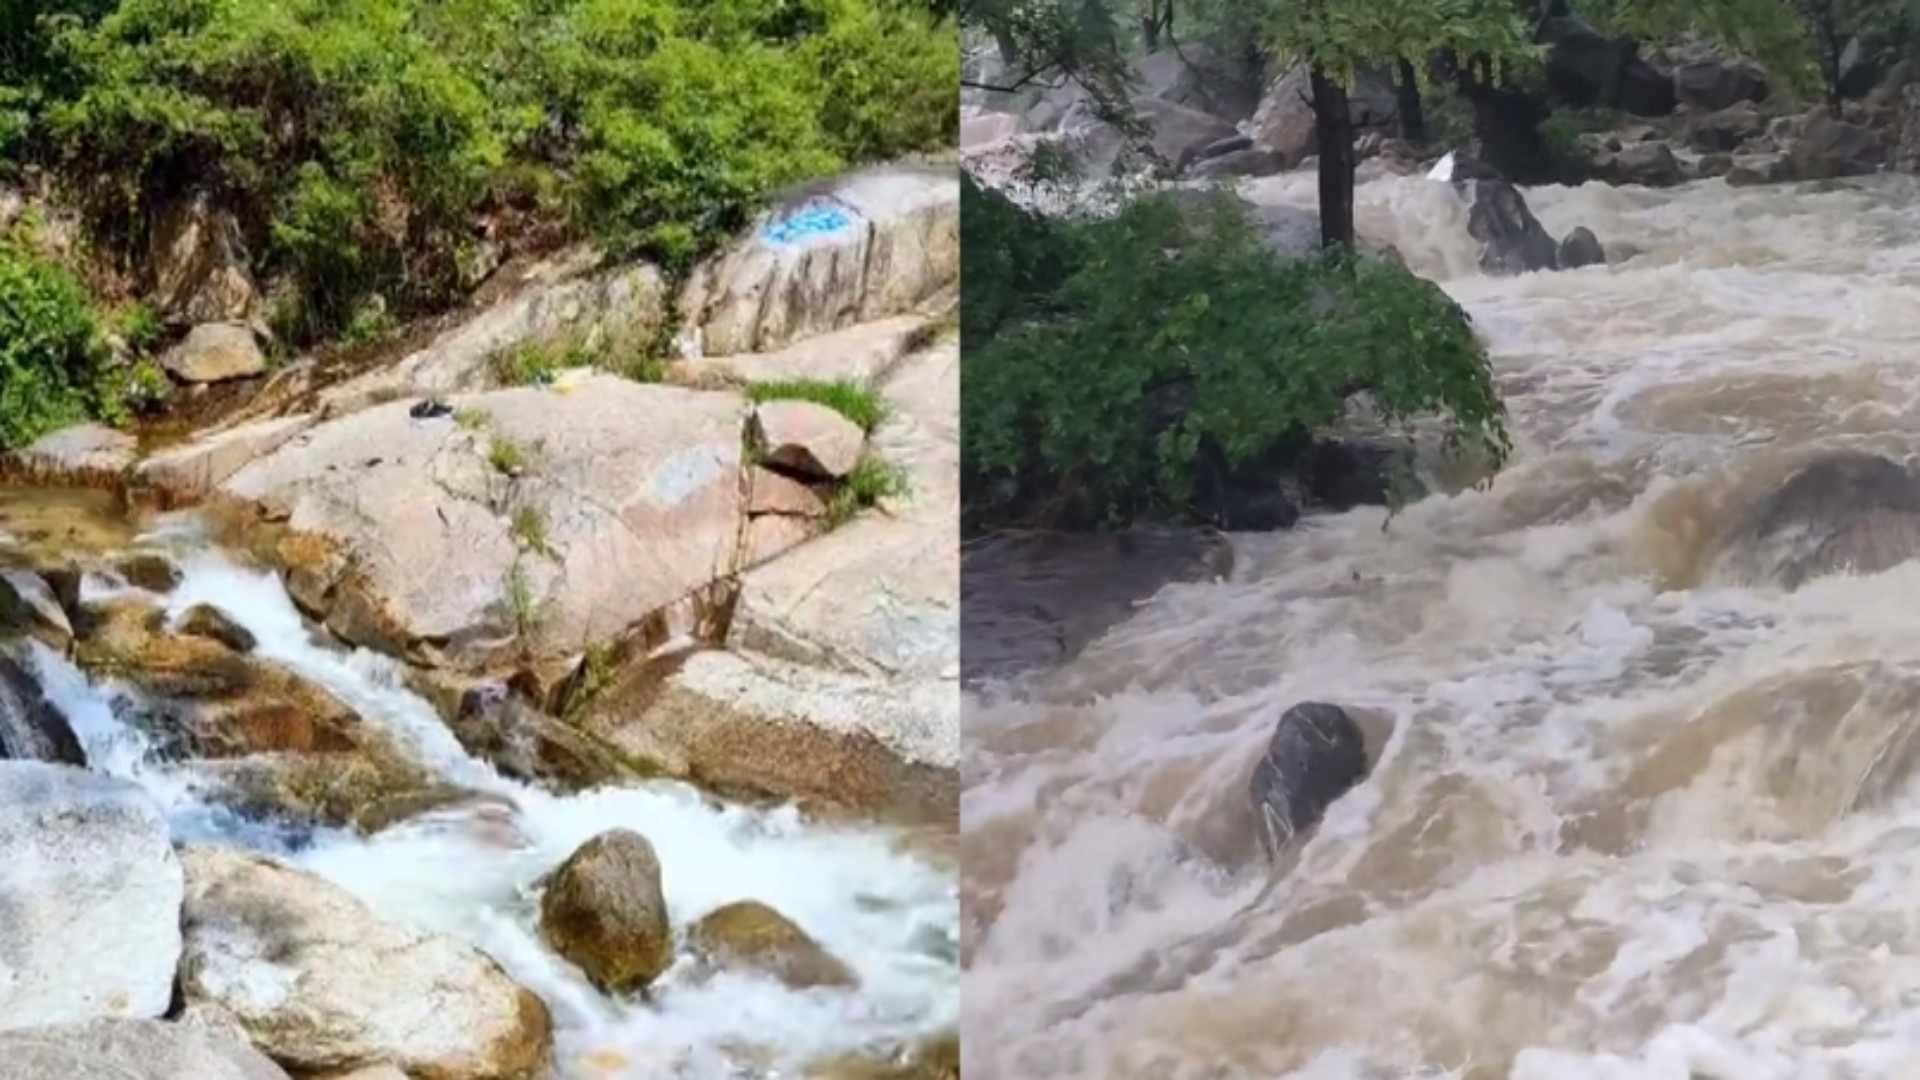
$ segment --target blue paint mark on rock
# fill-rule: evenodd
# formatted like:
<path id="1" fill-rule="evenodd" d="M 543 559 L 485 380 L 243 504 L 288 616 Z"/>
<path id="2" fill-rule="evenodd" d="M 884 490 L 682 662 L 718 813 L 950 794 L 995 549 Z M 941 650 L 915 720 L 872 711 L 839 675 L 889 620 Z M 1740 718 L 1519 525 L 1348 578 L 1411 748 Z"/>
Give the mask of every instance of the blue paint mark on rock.
<path id="1" fill-rule="evenodd" d="M 851 216 L 839 208 L 827 205 L 816 205 L 802 210 L 768 226 L 763 231 L 764 238 L 770 242 L 783 245 L 797 244 L 813 237 L 829 235 L 850 228 L 853 223 Z"/>

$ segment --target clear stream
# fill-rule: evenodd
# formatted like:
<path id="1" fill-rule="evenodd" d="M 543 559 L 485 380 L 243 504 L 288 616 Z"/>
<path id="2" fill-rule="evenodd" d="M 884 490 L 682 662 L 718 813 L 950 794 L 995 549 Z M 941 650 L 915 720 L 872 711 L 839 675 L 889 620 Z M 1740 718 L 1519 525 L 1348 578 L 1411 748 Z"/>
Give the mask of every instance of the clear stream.
<path id="1" fill-rule="evenodd" d="M 1920 459 L 1920 183 L 1888 176 L 1857 182 L 1732 189 L 1715 180 L 1664 192 L 1591 186 L 1528 191 L 1532 207 L 1556 237 L 1580 224 L 1643 253 L 1618 265 L 1494 280 L 1481 275 L 1451 186 L 1414 177 L 1369 181 L 1358 193 L 1362 237 L 1389 244 L 1466 306 L 1491 347 L 1520 450 L 1490 490 L 1424 499 L 1382 529 L 1384 510 L 1361 509 L 1274 535 L 1239 535 L 1229 580 L 1171 587 L 1064 667 L 979 692 L 967 702 L 962 901 L 969 1080 L 1458 1077 L 1476 1080 L 1793 1080 L 1920 1075 L 1920 800 L 1913 773 L 1920 727 L 1920 561 L 1871 577 L 1824 577 L 1791 594 L 1725 573 L 1715 542 L 1728 517 L 1819 451 L 1850 449 Z M 1281 710 L 1305 699 L 1346 704 L 1373 734 L 1378 761 L 1368 781 L 1343 798 L 1272 890 L 1247 807 L 1246 780 Z M 1247 183 L 1255 202 L 1312 206 L 1314 179 L 1307 173 Z"/>
<path id="2" fill-rule="evenodd" d="M 953 871 L 895 831 L 809 825 L 796 812 L 723 805 L 684 785 L 663 782 L 561 797 L 509 780 L 467 755 L 427 703 L 404 688 L 395 662 L 370 652 L 343 650 L 303 621 L 274 574 L 241 566 L 207 544 L 190 516 L 162 520 L 142 541 L 172 550 L 186 574 L 183 585 L 163 599 L 172 616 L 201 601 L 216 604 L 258 636 L 257 655 L 281 662 L 327 688 L 371 722 L 385 725 L 440 778 L 498 798 L 424 817 L 365 839 L 349 832 L 294 832 L 239 818 L 205 798 L 205 777 L 148 759 L 145 736 L 115 719 L 109 703 L 114 687 L 93 685 L 64 659 L 43 648 L 33 655 L 43 683 L 79 732 L 94 767 L 138 781 L 161 801 L 181 841 L 230 844 L 274 853 L 345 886 L 384 917 L 456 936 L 484 950 L 547 1002 L 554 1017 L 561 1080 L 798 1076 L 807 1061 L 952 1030 L 958 1021 L 957 904 Z M 663 975 L 651 1005 L 608 999 L 543 945 L 537 932 L 537 881 L 587 839 L 614 826 L 646 834 L 659 854 L 671 920 L 679 927 L 734 899 L 758 899 L 780 910 L 858 972 L 861 989 L 791 992 L 772 980 L 731 974 L 700 984 L 685 965 Z M 88 578 L 85 594 L 90 600 L 113 591 L 105 581 Z"/>

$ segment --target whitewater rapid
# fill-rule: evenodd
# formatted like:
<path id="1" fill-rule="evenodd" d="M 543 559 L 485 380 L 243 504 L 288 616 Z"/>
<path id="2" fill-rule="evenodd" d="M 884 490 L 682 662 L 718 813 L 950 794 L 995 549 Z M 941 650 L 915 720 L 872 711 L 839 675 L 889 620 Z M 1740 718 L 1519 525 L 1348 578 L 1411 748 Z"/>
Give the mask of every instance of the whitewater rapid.
<path id="1" fill-rule="evenodd" d="M 190 515 L 161 520 L 139 543 L 171 552 L 185 576 L 161 601 L 172 619 L 199 602 L 216 604 L 258 638 L 255 655 L 279 662 L 325 687 L 369 722 L 382 726 L 438 779 L 494 798 L 422 817 L 365 839 L 349 831 L 292 829 L 238 816 L 222 807 L 193 768 L 156 761 L 143 734 L 115 718 L 111 698 L 127 688 L 91 682 L 63 658 L 39 646 L 31 655 L 47 694 L 67 715 L 96 769 L 135 780 L 161 803 L 180 842 L 225 844 L 269 852 L 348 888 L 383 917 L 454 936 L 484 950 L 547 1003 L 554 1017 L 559 1080 L 795 1076 L 804 1063 L 952 1031 L 958 1022 L 957 903 L 953 870 L 896 830 L 808 823 L 794 808 L 759 809 L 721 803 L 686 785 L 663 782 L 559 796 L 502 777 L 489 765 L 468 756 L 426 701 L 407 690 L 398 664 L 373 652 L 341 648 L 304 621 L 273 573 L 245 566 L 212 546 Z M 684 964 L 654 983 L 652 1004 L 609 999 L 542 944 L 537 929 L 537 881 L 592 836 L 619 826 L 647 835 L 659 857 L 670 922 L 680 928 L 722 904 L 750 898 L 776 907 L 857 972 L 860 989 L 791 991 L 770 978 L 728 974 L 702 981 Z M 117 586 L 89 575 L 82 592 L 88 602 L 108 598 Z"/>
<path id="2" fill-rule="evenodd" d="M 1528 190 L 1529 203 L 1554 236 L 1585 224 L 1623 261 L 1564 273 L 1485 278 L 1451 186 L 1417 177 L 1369 181 L 1358 191 L 1358 231 L 1438 282 L 1469 311 L 1492 354 L 1518 450 L 1490 490 L 1428 497 L 1383 526 L 1383 509 L 1314 518 L 1293 532 L 1235 536 L 1235 569 L 1227 580 L 1171 586 L 1063 668 L 967 698 L 962 897 L 967 1075 L 974 1080 L 1456 1077 L 1474 1080 L 1803 1080 L 1920 1075 L 1920 563 L 1869 576 L 1821 578 L 1795 592 L 1744 585 L 1716 569 L 1714 540 L 1732 515 L 1816 453 L 1852 449 L 1920 461 L 1920 184 L 1908 177 L 1749 189 L 1708 181 L 1662 192 L 1590 186 Z M 1247 778 L 1283 708 L 1308 699 L 1344 704 L 1372 734 L 1378 759 L 1368 780 L 1339 801 L 1271 894 L 1247 807 Z M 1253 202 L 1312 206 L 1311 174 L 1246 182 Z"/>

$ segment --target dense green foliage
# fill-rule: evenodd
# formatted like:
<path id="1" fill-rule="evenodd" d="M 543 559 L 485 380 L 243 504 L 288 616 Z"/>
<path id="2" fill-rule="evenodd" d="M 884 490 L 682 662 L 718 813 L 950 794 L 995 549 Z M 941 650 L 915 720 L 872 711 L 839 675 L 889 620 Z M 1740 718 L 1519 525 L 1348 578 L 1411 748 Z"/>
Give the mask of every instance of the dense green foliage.
<path id="1" fill-rule="evenodd" d="M 130 260 L 140 258 L 157 209 L 193 186 L 209 187 L 238 212 L 265 277 L 292 277 L 299 302 L 279 320 L 302 339 L 338 332 L 375 292 L 401 315 L 451 298 L 479 216 L 527 218 L 602 239 L 616 253 L 644 253 L 677 267 L 712 245 L 773 191 L 856 162 L 951 144 L 956 125 L 957 60 L 951 23 L 903 0 L 168 0 L 69 1 L 29 22 L 9 6 L 7 51 L 0 53 L 0 145 L 40 158 L 83 187 L 98 235 Z"/>
<path id="2" fill-rule="evenodd" d="M 1392 264 L 1340 253 L 1298 261 L 1267 249 L 1235 200 L 1223 195 L 1186 210 L 1164 195 L 1137 201 L 1110 220 L 1050 221 L 1024 215 L 997 193 L 963 188 L 965 293 L 968 347 L 963 415 L 963 453 L 971 526 L 1032 519 L 1081 525 L 1192 512 L 1204 447 L 1232 466 L 1264 460 L 1339 417 L 1351 392 L 1371 389 L 1385 415 L 1398 421 L 1436 412 L 1450 416 L 1456 437 L 1503 460 L 1509 445 L 1485 353 L 1445 297 L 1435 288 Z M 1045 251 L 1047 272 L 1025 275 L 1013 289 L 1002 251 Z"/>
<path id="3" fill-rule="evenodd" d="M 99 318 L 81 284 L 60 267 L 16 247 L 0 242 L 0 451 L 26 444 L 49 430 L 94 416 L 118 417 L 122 391 L 102 340 Z"/>

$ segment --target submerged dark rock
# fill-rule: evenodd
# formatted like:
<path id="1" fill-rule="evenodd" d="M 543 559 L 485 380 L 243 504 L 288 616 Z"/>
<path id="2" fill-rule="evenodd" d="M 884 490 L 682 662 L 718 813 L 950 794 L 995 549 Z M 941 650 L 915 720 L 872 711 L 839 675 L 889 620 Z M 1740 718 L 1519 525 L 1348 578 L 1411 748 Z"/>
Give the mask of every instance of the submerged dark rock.
<path id="1" fill-rule="evenodd" d="M 1468 228 L 1471 236 L 1484 243 L 1479 265 L 1490 275 L 1509 275 L 1556 268 L 1557 245 L 1530 210 L 1519 190 L 1509 182 L 1490 180 L 1465 181 L 1471 204 Z"/>
<path id="2" fill-rule="evenodd" d="M 1558 250 L 1557 262 L 1560 269 L 1567 270 L 1606 263 L 1606 255 L 1603 247 L 1597 237 L 1586 226 L 1576 228 L 1563 237 Z"/>
<path id="3" fill-rule="evenodd" d="M 1363 779 L 1369 768 L 1362 730 L 1340 706 L 1312 702 L 1292 706 L 1280 717 L 1266 752 L 1253 771 L 1249 789 L 1263 847 L 1271 861 L 1300 833 L 1318 823 L 1328 807 Z"/>
<path id="4" fill-rule="evenodd" d="M 1741 581 L 1771 583 L 1792 590 L 1817 577 L 1847 572 L 1871 575 L 1920 555 L 1920 478 L 1902 464 L 1871 454 L 1845 453 L 1817 460 L 1801 469 L 1760 502 L 1734 528 L 1721 554 L 1723 571 Z"/>
<path id="5" fill-rule="evenodd" d="M 5 653 L 0 653 L 0 760 L 29 760 L 84 766 L 88 763 L 85 752 L 61 710 L 47 699 L 37 680 L 25 665 Z"/>

